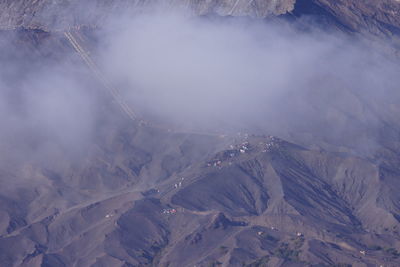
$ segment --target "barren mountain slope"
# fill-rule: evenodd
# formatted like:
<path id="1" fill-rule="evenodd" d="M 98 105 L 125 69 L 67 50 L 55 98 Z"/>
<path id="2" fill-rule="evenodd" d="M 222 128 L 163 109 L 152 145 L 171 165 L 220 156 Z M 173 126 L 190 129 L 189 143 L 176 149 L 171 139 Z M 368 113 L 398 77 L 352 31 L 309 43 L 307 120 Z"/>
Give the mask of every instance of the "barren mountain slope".
<path id="1" fill-rule="evenodd" d="M 129 10 L 136 12 L 140 12 L 144 9 L 163 6 L 165 8 L 188 9 L 199 15 L 216 14 L 224 16 L 230 15 L 235 16 L 268 17 L 272 15 L 279 15 L 287 13 L 294 13 L 298 15 L 304 13 L 315 12 L 316 8 L 321 8 L 316 12 L 325 12 L 330 15 L 349 30 L 356 32 L 368 32 L 374 34 L 397 35 L 399 31 L 399 18 L 400 2 L 393 0 L 370 0 L 366 1 L 348 0 L 313 0 L 309 1 L 303 0 L 221 0 L 204 1 L 184 0 L 171 0 L 167 1 L 149 0 L 144 1 L 138 0 L 131 1 L 121 0 L 113 0 L 109 1 L 101 0 L 81 1 L 71 0 L 49 1 L 40 0 L 36 1 L 22 0 L 12 1 L 8 0 L 0 2 L 0 27 L 5 28 L 25 27 L 30 28 L 40 28 L 49 30 L 60 29 L 65 29 L 82 25 L 101 25 L 103 20 L 111 10 L 121 12 Z"/>
<path id="2" fill-rule="evenodd" d="M 4 27 L 28 27 L 50 29 L 64 29 L 85 24 L 92 25 L 101 24 L 101 20 L 106 17 L 109 10 L 117 10 L 122 11 L 131 10 L 138 13 L 144 9 L 161 8 L 181 8 L 191 10 L 197 14 L 203 15 L 215 13 L 219 15 L 250 16 L 264 17 L 273 14 L 277 15 L 285 13 L 292 10 L 294 5 L 295 0 L 258 0 L 254 1 L 220 0 L 204 1 L 182 0 L 170 0 L 166 1 L 152 0 L 148 0 L 144 1 L 140 0 L 129 1 L 125 0 L 113 0 L 109 1 L 97 0 L 85 1 L 85 3 L 76 0 L 48 1 L 41 0 L 35 1 L 17 0 L 19 1 L 3 1 L 0 5 L 0 25 Z"/>

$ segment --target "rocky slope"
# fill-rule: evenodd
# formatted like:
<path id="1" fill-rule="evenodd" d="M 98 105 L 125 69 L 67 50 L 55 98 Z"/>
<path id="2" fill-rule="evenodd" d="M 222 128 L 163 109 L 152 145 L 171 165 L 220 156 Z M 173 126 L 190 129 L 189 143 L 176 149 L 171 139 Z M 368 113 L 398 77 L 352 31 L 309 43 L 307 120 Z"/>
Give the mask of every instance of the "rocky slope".
<path id="1" fill-rule="evenodd" d="M 363 32 L 368 31 L 374 34 L 384 33 L 388 35 L 399 34 L 400 18 L 400 2 L 395 0 L 371 1 L 342 0 L 338 1 L 318 0 L 314 3 L 319 6 L 337 18 L 340 22 L 351 30 L 357 32 L 361 31 Z"/>
<path id="2" fill-rule="evenodd" d="M 113 135 L 107 146 L 101 137 L 98 145 L 93 144 L 90 154 L 77 166 L 58 168 L 54 165 L 45 169 L 31 166 L 20 167 L 35 183 L 28 188 L 20 188 L 11 194 L 2 193 L 2 209 L 1 262 L 6 266 L 214 266 L 223 264 L 229 266 L 307 266 L 311 265 L 330 266 L 337 264 L 357 266 L 395 266 L 399 264 L 399 213 L 397 184 L 400 172 L 361 158 L 305 149 L 274 137 L 214 138 L 190 135 L 159 133 L 147 128 L 139 129 L 134 128 Z M 14 175 L 21 179 L 29 179 L 18 173 L 2 173 L 3 182 Z M 156 142 L 158 135 L 163 141 Z"/>
<path id="3" fill-rule="evenodd" d="M 17 1 L 3 1 L 0 5 L 0 25 L 5 28 L 10 27 L 19 27 L 51 29 L 65 29 L 69 27 L 74 27 L 86 24 L 90 25 L 101 24 L 101 20 L 105 17 L 110 10 L 114 10 L 138 12 L 144 9 L 164 7 L 165 8 L 180 8 L 192 10 L 196 14 L 203 15 L 215 13 L 219 15 L 250 16 L 265 17 L 273 14 L 280 15 L 292 10 L 294 5 L 295 0 L 264 0 L 248 1 L 226 0 L 222 1 L 218 0 L 207 1 L 177 0 L 160 1 L 156 0 L 143 1 L 139 0 L 130 1 L 122 0 L 114 0 L 110 1 L 94 0 L 82 2 L 73 0 L 66 0 L 49 2 L 44 0 L 34 1 L 19 0 Z"/>
<path id="4" fill-rule="evenodd" d="M 261 18 L 289 13 L 299 15 L 316 13 L 320 15 L 324 13 L 334 18 L 336 22 L 353 32 L 366 32 L 374 34 L 391 36 L 399 33 L 400 22 L 399 20 L 400 2 L 393 0 L 366 1 L 348 0 L 337 1 L 331 0 L 225 0 L 198 1 L 190 0 L 174 0 L 164 1 L 150 0 L 146 1 L 136 0 L 132 1 L 120 0 L 107 1 L 103 0 L 80 1 L 72 0 L 48 1 L 40 0 L 36 1 L 22 0 L 15 1 L 1 1 L 0 6 L 0 27 L 5 28 L 25 27 L 30 28 L 39 28 L 48 30 L 63 29 L 85 25 L 99 25 L 110 11 L 124 11 L 139 12 L 144 9 L 163 6 L 168 7 L 188 9 L 199 15 L 216 14 L 224 16 L 248 16 Z"/>

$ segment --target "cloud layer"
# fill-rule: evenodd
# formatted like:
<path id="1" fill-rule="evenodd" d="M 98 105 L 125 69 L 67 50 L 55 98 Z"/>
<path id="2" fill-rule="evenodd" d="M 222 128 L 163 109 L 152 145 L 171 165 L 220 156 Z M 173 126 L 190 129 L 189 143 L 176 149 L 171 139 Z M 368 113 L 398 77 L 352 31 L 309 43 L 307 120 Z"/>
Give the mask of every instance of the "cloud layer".
<path id="1" fill-rule="evenodd" d="M 228 19 L 224 20 L 186 17 L 178 14 L 146 14 L 133 18 L 113 21 L 112 28 L 104 32 L 105 39 L 102 62 L 109 76 L 120 82 L 126 96 L 136 109 L 147 115 L 151 115 L 184 127 L 207 130 L 218 128 L 227 131 L 269 132 L 287 137 L 296 136 L 301 140 L 330 142 L 337 144 L 362 142 L 358 146 L 362 146 L 381 135 L 380 130 L 387 123 L 397 125 L 398 121 L 393 114 L 399 99 L 399 93 L 397 88 L 399 68 L 395 61 L 379 53 L 377 47 L 368 46 L 367 41 L 349 37 L 337 32 L 326 32 L 311 25 L 308 31 L 298 30 L 297 25 L 283 22 L 248 21 L 243 19 Z"/>
<path id="2" fill-rule="evenodd" d="M 99 65 L 108 79 L 120 89 L 127 102 L 144 117 L 154 122 L 184 130 L 223 132 L 232 133 L 241 132 L 273 134 L 307 145 L 324 144 L 349 147 L 363 153 L 371 152 L 385 139 L 396 140 L 400 123 L 397 115 L 399 111 L 399 66 L 396 62 L 360 40 L 334 32 L 325 32 L 310 24 L 305 32 L 292 24 L 281 21 L 269 22 L 259 20 L 195 18 L 181 14 L 163 12 L 129 16 L 114 16 L 97 32 L 99 40 L 97 47 Z M 84 65 L 70 64 L 71 53 L 50 64 L 45 58 L 38 57 L 28 64 L 26 58 L 19 56 L 11 37 L 2 38 L 2 50 L 10 53 L 1 57 L 0 82 L 0 122 L 2 129 L 0 136 L 0 145 L 4 151 L 18 151 L 18 155 L 28 155 L 46 154 L 53 145 L 68 150 L 89 144 L 98 126 L 99 116 L 98 111 L 105 108 L 99 99 L 100 85 L 88 82 L 93 77 L 86 73 Z"/>

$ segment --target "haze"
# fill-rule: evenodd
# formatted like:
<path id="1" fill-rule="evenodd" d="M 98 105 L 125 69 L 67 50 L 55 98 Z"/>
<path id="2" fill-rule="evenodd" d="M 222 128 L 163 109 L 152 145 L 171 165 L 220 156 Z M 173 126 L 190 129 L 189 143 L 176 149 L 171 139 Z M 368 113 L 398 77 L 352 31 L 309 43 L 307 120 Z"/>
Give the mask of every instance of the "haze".
<path id="1" fill-rule="evenodd" d="M 324 32 L 316 27 L 303 31 L 296 24 L 238 19 L 193 18 L 184 14 L 147 13 L 133 18 L 125 16 L 112 17 L 98 33 L 100 40 L 97 61 L 108 79 L 119 88 L 134 110 L 146 119 L 177 129 L 204 132 L 236 133 L 240 132 L 274 134 L 305 145 L 312 141 L 322 145 L 337 144 L 349 147 L 361 153 L 368 153 L 375 149 L 375 145 L 382 137 L 381 129 L 386 122 L 397 122 L 397 112 L 392 104 L 400 101 L 397 86 L 400 81 L 398 64 L 379 53 L 379 49 L 365 45 L 363 41 L 334 32 Z M 95 113 L 103 104 L 97 97 L 92 85 L 85 80 L 93 77 L 83 67 L 62 59 L 57 65 L 44 63 L 19 77 L 14 76 L 25 68 L 23 61 L 2 57 L 0 103 L 2 132 L 0 136 L 2 146 L 18 144 L 19 154 L 26 154 L 27 150 L 42 154 L 46 144 L 54 143 L 68 150 L 87 144 L 92 138 L 98 118 Z M 2 51 L 15 49 L 6 42 Z"/>

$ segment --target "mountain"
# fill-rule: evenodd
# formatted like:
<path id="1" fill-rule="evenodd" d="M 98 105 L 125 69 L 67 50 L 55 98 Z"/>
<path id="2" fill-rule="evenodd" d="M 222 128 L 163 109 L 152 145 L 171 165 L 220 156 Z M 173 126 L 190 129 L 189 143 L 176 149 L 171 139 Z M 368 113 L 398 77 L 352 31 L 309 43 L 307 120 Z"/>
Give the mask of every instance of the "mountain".
<path id="1" fill-rule="evenodd" d="M 35 1 L 18 0 L 14 1 L 1 1 L 0 6 L 0 25 L 4 28 L 13 28 L 17 27 L 50 29 L 55 28 L 62 29 L 87 24 L 100 24 L 110 10 L 131 10 L 138 13 L 144 8 L 161 6 L 188 9 L 199 15 L 214 14 L 225 16 L 247 16 L 264 18 L 272 15 L 293 14 L 300 15 L 314 13 L 331 17 L 338 23 L 350 31 L 359 32 L 369 32 L 375 34 L 383 34 L 391 36 L 398 34 L 400 23 L 399 19 L 400 3 L 394 0 L 363 1 L 349 0 L 334 1 L 330 0 L 215 0 L 208 1 L 180 0 L 159 1 L 155 0 L 136 0 L 132 1 L 120 0 L 113 0 L 109 1 L 95 0 L 82 2 L 74 0 L 46 1 L 42 0 Z"/>
<path id="2" fill-rule="evenodd" d="M 67 28 L 95 61 L 99 53 L 97 28 L 107 16 L 107 9 L 143 12 L 143 8 L 158 6 L 161 1 L 89 1 L 83 7 L 76 1 L 34 1 L 19 0 L 0 2 L 1 46 L 0 62 L 6 67 L 0 73 L 2 95 L 0 123 L 4 126 L 0 135 L 0 266 L 289 266 L 400 266 L 400 260 L 400 148 L 399 144 L 400 124 L 396 114 L 399 108 L 395 95 L 387 102 L 364 98 L 340 89 L 334 91 L 326 102 L 314 90 L 309 98 L 316 110 L 324 110 L 324 103 L 337 101 L 336 109 L 328 110 L 322 127 L 329 133 L 321 135 L 316 128 L 309 127 L 283 136 L 273 136 L 268 133 L 226 133 L 197 131 L 130 117 L 118 96 L 110 95 L 106 86 L 88 67 L 64 33 Z M 255 18 L 302 22 L 309 19 L 322 22 L 351 36 L 355 34 L 384 40 L 397 38 L 400 2 L 394 1 L 313 0 L 307 1 L 231 1 L 227 0 L 201 1 L 170 0 L 166 5 L 178 8 L 188 8 L 206 19 L 216 16 L 249 16 Z M 54 78 L 61 91 L 43 100 L 42 84 L 34 78 L 51 76 L 53 68 L 61 71 L 65 79 Z M 23 104 L 36 107 L 49 106 L 39 117 L 30 117 Z M 330 126 L 338 119 L 349 131 L 339 138 Z M 358 142 L 364 137 L 350 132 L 355 124 L 373 143 Z M 39 97 L 39 106 L 23 100 L 31 91 Z M 74 95 L 74 86 L 86 92 Z M 40 74 L 44 65 L 45 76 Z M 345 98 L 333 98 L 343 94 Z"/>

